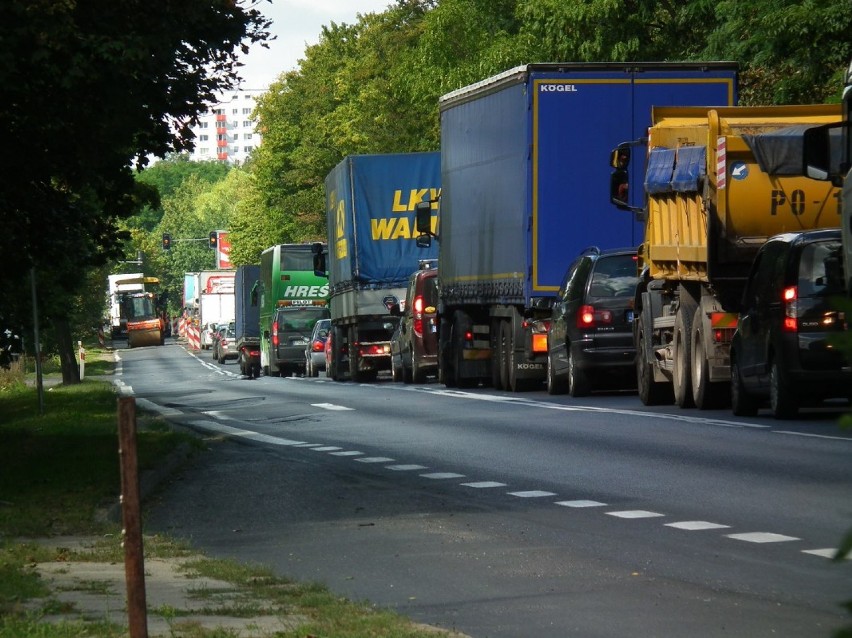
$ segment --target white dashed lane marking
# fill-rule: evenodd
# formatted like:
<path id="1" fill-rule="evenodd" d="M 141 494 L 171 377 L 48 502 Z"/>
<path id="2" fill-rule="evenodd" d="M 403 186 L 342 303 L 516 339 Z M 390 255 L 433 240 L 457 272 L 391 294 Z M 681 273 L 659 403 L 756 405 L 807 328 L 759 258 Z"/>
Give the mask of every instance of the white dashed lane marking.
<path id="1" fill-rule="evenodd" d="M 462 483 L 461 486 L 469 487 L 479 489 L 483 489 L 501 487 L 505 487 L 508 485 L 500 482 L 488 481 L 481 481 L 477 482 Z"/>
<path id="2" fill-rule="evenodd" d="M 347 407 L 329 403 L 318 403 L 316 404 L 311 404 L 311 406 L 327 410 L 334 411 L 354 411 L 354 409 Z"/>
<path id="3" fill-rule="evenodd" d="M 728 538 L 754 543 L 770 543 L 796 541 L 802 540 L 798 538 L 774 533 L 762 532 L 753 532 L 751 533 L 744 533 L 727 535 Z"/>
<path id="4" fill-rule="evenodd" d="M 389 469 L 396 471 L 406 471 L 423 470 L 428 469 L 427 466 L 418 465 L 414 464 L 402 464 L 398 465 L 385 466 Z"/>
<path id="5" fill-rule="evenodd" d="M 356 459 L 355 460 L 362 463 L 386 463 L 395 461 L 396 460 L 388 457 L 365 457 Z"/>
<path id="6" fill-rule="evenodd" d="M 352 450 L 354 451 L 347 451 L 331 452 L 331 455 L 335 456 L 348 457 L 352 457 L 356 456 L 363 455 L 363 452 Z"/>
<path id="7" fill-rule="evenodd" d="M 683 522 L 665 523 L 666 526 L 689 531 L 700 531 L 704 530 L 729 528 L 731 526 L 704 521 L 681 521 Z"/>
<path id="8" fill-rule="evenodd" d="M 659 517 L 665 516 L 664 514 L 643 510 L 632 510 L 628 511 L 605 512 L 608 515 L 625 519 L 635 519 Z"/>
<path id="9" fill-rule="evenodd" d="M 570 501 L 559 501 L 554 504 L 558 505 L 573 508 L 580 508 L 601 507 L 606 506 L 608 504 L 592 500 L 572 500 Z"/>
<path id="10" fill-rule="evenodd" d="M 552 492 L 537 490 L 530 490 L 530 491 L 508 492 L 509 495 L 521 498 L 539 498 L 543 497 L 556 496 L 556 494 Z"/>
<path id="11" fill-rule="evenodd" d="M 334 446 L 322 446 L 318 447 L 310 448 L 314 451 L 323 452 L 334 452 L 342 450 L 342 448 Z"/>
<path id="12" fill-rule="evenodd" d="M 431 473 L 421 474 L 420 476 L 425 478 L 434 479 L 441 479 L 464 478 L 465 475 L 456 473 L 446 472 L 440 472 L 438 473 Z"/>

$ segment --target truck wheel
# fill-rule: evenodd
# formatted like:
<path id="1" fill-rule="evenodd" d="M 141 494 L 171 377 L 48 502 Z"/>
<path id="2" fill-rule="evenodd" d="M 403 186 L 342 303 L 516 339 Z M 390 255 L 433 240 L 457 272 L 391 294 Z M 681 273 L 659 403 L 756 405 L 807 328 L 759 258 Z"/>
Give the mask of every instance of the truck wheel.
<path id="1" fill-rule="evenodd" d="M 350 379 L 355 382 L 361 382 L 364 380 L 359 370 L 359 359 L 357 351 L 351 345 L 356 342 L 356 333 L 354 328 L 350 328 L 348 332 L 348 338 L 349 350 L 348 354 Z"/>
<path id="2" fill-rule="evenodd" d="M 644 323 L 640 316 L 638 323 L 636 346 L 636 366 L 638 393 L 643 404 L 647 406 L 669 404 L 673 402 L 671 387 L 668 383 L 657 383 L 654 379 L 653 364 L 645 360 L 645 340 L 649 337 L 645 336 Z"/>
<path id="3" fill-rule="evenodd" d="M 734 415 L 741 416 L 756 416 L 759 408 L 756 398 L 748 394 L 741 377 L 737 363 L 734 359 L 731 364 L 731 406 Z"/>
<path id="4" fill-rule="evenodd" d="M 773 359 L 770 370 L 770 407 L 776 419 L 788 419 L 795 418 L 798 412 L 798 402 L 792 390 L 785 381 L 778 365 L 777 360 Z"/>
<path id="5" fill-rule="evenodd" d="M 546 373 L 546 385 L 548 394 L 555 395 L 564 394 L 568 389 L 566 379 L 556 376 L 552 361 L 552 355 L 548 354 Z"/>
<path id="6" fill-rule="evenodd" d="M 495 335 L 493 342 L 491 364 L 492 387 L 498 390 L 505 390 L 503 367 L 504 357 L 504 349 L 502 329 L 503 321 L 495 321 L 492 326 L 492 334 Z"/>
<path id="7" fill-rule="evenodd" d="M 591 384 L 586 374 L 578 367 L 576 359 L 572 351 L 571 345 L 569 342 L 566 346 L 568 358 L 568 392 L 573 397 L 579 397 L 588 396 L 591 391 Z"/>
<path id="8" fill-rule="evenodd" d="M 453 316 L 452 337 L 452 345 L 453 349 L 452 356 L 453 365 L 452 366 L 455 383 L 459 388 L 470 388 L 476 385 L 477 379 L 462 377 L 460 373 L 463 359 L 465 325 L 468 321 L 464 312 L 456 310 Z"/>
<path id="9" fill-rule="evenodd" d="M 727 407 L 727 403 L 730 397 L 730 388 L 727 383 L 711 383 L 709 365 L 704 347 L 705 331 L 704 316 L 699 306 L 695 313 L 692 325 L 692 368 L 691 372 L 692 382 L 692 394 L 697 408 L 701 410 L 716 409 Z"/>
<path id="10" fill-rule="evenodd" d="M 691 374 L 692 361 L 691 342 L 692 324 L 696 309 L 696 303 L 688 296 L 684 294 L 681 298 L 681 303 L 676 315 L 674 329 L 674 362 L 672 374 L 675 403 L 679 408 L 690 408 L 695 406 L 692 393 Z"/>

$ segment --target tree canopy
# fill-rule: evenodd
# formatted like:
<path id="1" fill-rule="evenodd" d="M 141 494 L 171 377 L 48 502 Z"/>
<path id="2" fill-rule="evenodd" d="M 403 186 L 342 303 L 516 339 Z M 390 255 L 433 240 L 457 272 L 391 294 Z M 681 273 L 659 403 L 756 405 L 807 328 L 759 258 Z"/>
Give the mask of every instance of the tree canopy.
<path id="1" fill-rule="evenodd" d="M 5 92 L 0 106 L 8 148 L 0 175 L 0 205 L 5 221 L 0 240 L 0 252 L 7 257 L 0 278 L 0 306 L 20 306 L 16 298 L 22 278 L 32 267 L 49 294 L 42 294 L 44 314 L 57 321 L 67 318 L 69 301 L 78 290 L 88 269 L 120 256 L 121 243 L 127 236 L 116 223 L 139 209 L 140 201 L 131 165 L 145 165 L 147 156 L 181 151 L 191 144 L 190 127 L 218 90 L 232 87 L 237 79 L 237 56 L 246 44 L 267 40 L 269 23 L 257 9 L 232 0 L 168 1 L 158 3 L 155 11 L 148 4 L 121 0 L 8 0 L 0 27 L 0 80 Z"/>

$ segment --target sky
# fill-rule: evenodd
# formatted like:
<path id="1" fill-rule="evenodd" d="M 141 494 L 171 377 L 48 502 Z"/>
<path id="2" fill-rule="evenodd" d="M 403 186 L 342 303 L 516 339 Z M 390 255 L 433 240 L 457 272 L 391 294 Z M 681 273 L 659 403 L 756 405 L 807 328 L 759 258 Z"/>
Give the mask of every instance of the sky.
<path id="1" fill-rule="evenodd" d="M 335 23 L 356 24 L 357 15 L 385 11 L 393 0 L 274 0 L 258 2 L 257 7 L 272 23 L 270 30 L 278 38 L 269 43 L 269 49 L 264 49 L 258 44 L 252 45 L 247 56 L 241 56 L 240 61 L 246 64 L 238 70 L 244 80 L 240 88 L 265 90 L 283 72 L 295 69 L 304 55 L 306 47 L 318 42 L 322 27 Z"/>

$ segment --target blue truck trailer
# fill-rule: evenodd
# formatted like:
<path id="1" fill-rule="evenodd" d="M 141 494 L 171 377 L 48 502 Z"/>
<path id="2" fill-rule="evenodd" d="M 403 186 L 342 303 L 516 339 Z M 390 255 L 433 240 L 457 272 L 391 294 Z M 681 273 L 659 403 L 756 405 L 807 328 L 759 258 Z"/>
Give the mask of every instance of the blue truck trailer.
<path id="1" fill-rule="evenodd" d="M 415 226 L 415 207 L 422 202 L 437 202 L 440 195 L 440 154 L 435 152 L 379 155 L 355 155 L 346 157 L 330 172 L 325 181 L 328 230 L 328 248 L 325 254 L 317 244 L 320 259 L 315 264 L 318 270 L 328 273 L 331 316 L 332 359 L 328 373 L 333 379 L 374 380 L 379 372 L 391 368 L 390 340 L 399 318 L 390 314 L 391 307 L 404 299 L 408 277 L 417 270 L 421 259 L 435 259 L 438 248 L 422 249 L 418 247 Z"/>
<path id="2" fill-rule="evenodd" d="M 260 275 L 260 265 L 243 265 L 237 267 L 235 277 L 235 346 L 239 354 L 238 361 L 240 372 L 244 375 L 252 377 L 259 377 L 260 365 L 260 338 L 259 307 L 256 288 Z"/>
<path id="3" fill-rule="evenodd" d="M 648 63 L 528 64 L 440 97 L 442 195 L 437 235 L 439 242 L 439 379 L 448 386 L 469 386 L 482 382 L 513 391 L 529 388 L 545 380 L 547 353 L 546 329 L 553 301 L 569 262 L 591 244 L 601 248 L 635 246 L 643 240 L 642 220 L 626 216 L 599 199 L 609 191 L 609 175 L 601 172 L 598 165 L 618 143 L 644 137 L 651 122 L 651 105 L 734 105 L 737 98 L 737 68 L 733 62 L 707 63 Z M 641 186 L 630 189 L 630 197 L 641 197 Z M 634 153 L 633 161 L 644 161 L 642 153 Z"/>

